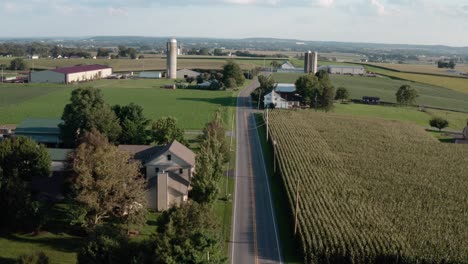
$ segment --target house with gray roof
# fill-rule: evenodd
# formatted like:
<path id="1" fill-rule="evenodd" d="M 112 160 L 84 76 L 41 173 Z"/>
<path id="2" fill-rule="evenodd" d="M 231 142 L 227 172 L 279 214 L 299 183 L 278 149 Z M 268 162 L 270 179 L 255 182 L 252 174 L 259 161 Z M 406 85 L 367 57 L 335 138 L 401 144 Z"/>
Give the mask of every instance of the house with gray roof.
<path id="1" fill-rule="evenodd" d="M 129 145 L 120 145 L 118 150 L 131 154 L 134 159 L 140 161 L 144 167 L 145 175 L 148 184 L 147 189 L 147 194 L 148 208 L 160 211 L 166 210 L 175 205 L 179 205 L 188 200 L 188 193 L 190 189 L 190 183 L 195 171 L 195 154 L 188 148 L 177 141 L 173 142 L 165 146 Z"/>

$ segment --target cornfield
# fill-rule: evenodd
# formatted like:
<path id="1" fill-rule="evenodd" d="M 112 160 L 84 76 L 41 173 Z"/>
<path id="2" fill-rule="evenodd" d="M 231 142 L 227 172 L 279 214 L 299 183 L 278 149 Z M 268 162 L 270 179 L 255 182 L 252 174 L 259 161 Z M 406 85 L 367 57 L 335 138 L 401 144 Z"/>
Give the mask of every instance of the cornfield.
<path id="1" fill-rule="evenodd" d="M 290 111 L 272 110 L 269 119 L 270 139 L 276 141 L 276 150 L 279 169 L 293 215 L 296 211 L 296 193 L 299 193 L 297 234 L 306 263 L 468 263 L 468 146 L 440 143 L 421 128 L 405 123 L 350 117 L 306 111 Z"/>

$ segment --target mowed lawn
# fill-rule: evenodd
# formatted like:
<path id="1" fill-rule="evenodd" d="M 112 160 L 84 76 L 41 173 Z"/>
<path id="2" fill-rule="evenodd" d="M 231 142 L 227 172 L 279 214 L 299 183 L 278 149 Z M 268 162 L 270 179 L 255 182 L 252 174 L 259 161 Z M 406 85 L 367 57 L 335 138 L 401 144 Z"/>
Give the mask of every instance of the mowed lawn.
<path id="1" fill-rule="evenodd" d="M 162 85 L 173 82 L 165 80 L 130 80 L 103 80 L 89 83 L 82 86 L 93 86 L 102 89 L 106 102 L 112 105 L 117 104 L 128 104 L 132 102 L 141 105 L 144 109 L 145 115 L 150 119 L 155 120 L 163 116 L 173 116 L 177 118 L 183 128 L 188 129 L 200 129 L 211 119 L 214 112 L 222 108 L 227 114 L 235 107 L 235 90 L 223 91 L 187 90 L 183 89 L 171 90 L 160 88 Z M 69 101 L 72 90 L 79 86 L 67 86 L 50 84 L 46 85 L 28 84 L 2 84 L 0 88 L 0 124 L 17 124 L 27 117 L 40 118 L 60 118 L 64 107 Z"/>
<path id="2" fill-rule="evenodd" d="M 375 96 L 380 97 L 382 101 L 396 103 L 396 98 L 395 94 L 400 86 L 407 84 L 418 90 L 420 95 L 417 99 L 417 104 L 425 106 L 441 108 L 459 111 L 464 111 L 468 112 L 468 94 L 450 89 L 421 83 L 402 80 L 398 80 L 385 77 L 368 77 L 354 76 L 330 75 L 332 82 L 335 87 L 344 87 L 349 90 L 351 99 L 360 99 L 364 96 Z M 277 82 L 283 82 L 294 83 L 301 74 L 299 73 L 275 73 L 274 77 Z M 447 78 L 445 77 L 431 76 L 437 78 Z"/>

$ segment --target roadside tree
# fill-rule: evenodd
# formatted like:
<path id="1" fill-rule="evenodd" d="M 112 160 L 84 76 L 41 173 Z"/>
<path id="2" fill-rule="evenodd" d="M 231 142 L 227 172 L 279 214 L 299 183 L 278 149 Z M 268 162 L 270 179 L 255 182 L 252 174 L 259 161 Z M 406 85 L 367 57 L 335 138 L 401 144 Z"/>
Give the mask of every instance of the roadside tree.
<path id="1" fill-rule="evenodd" d="M 241 86 L 245 83 L 245 78 L 243 73 L 239 65 L 233 61 L 229 61 L 225 66 L 224 64 L 222 75 L 223 73 L 223 82 L 225 86 L 229 88 L 233 87 L 232 84 L 231 78 L 235 80 L 236 85 L 234 86 Z"/>
<path id="2" fill-rule="evenodd" d="M 156 234 L 151 238 L 152 258 L 152 263 L 189 263 L 206 264 L 210 263 L 221 264 L 227 263 L 227 259 L 223 254 L 222 240 L 219 234 L 219 227 L 213 218 L 211 209 L 205 206 L 194 203 L 184 203 L 179 207 L 175 207 L 163 213 L 161 217 L 161 225 Z"/>

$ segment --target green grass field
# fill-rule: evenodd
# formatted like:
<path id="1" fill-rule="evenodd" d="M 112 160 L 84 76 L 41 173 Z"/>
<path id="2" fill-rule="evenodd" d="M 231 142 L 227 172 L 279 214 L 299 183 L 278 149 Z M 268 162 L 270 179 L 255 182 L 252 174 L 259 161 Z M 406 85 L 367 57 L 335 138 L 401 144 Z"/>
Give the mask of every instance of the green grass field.
<path id="1" fill-rule="evenodd" d="M 448 129 L 461 131 L 466 125 L 468 118 L 468 114 L 449 111 L 426 109 L 425 112 L 419 111 L 418 108 L 412 107 L 385 106 L 377 105 L 354 104 L 352 103 L 346 104 L 336 103 L 332 112 L 344 115 L 355 116 L 360 116 L 384 119 L 389 120 L 409 122 L 425 127 L 429 127 L 429 121 L 432 117 L 437 116 L 447 119 L 449 121 L 449 125 Z"/>
<path id="2" fill-rule="evenodd" d="M 232 112 L 235 107 L 235 96 L 237 92 L 232 90 L 220 91 L 186 90 L 182 89 L 172 90 L 158 88 L 169 81 L 163 80 L 130 80 L 102 80 L 82 85 L 86 86 L 93 86 L 102 89 L 106 102 L 112 105 L 117 104 L 128 104 L 133 102 L 142 106 L 147 117 L 154 120 L 164 116 L 175 116 L 184 129 L 200 129 L 209 121 L 216 110 L 223 108 L 226 116 L 226 121 L 229 122 Z M 70 86 L 47 84 L 2 84 L 0 88 L 0 124 L 17 124 L 27 117 L 38 118 L 60 118 L 64 107 L 69 101 L 72 89 L 78 86 Z"/>
<path id="3" fill-rule="evenodd" d="M 351 99 L 360 99 L 364 96 L 376 96 L 380 97 L 382 101 L 396 103 L 395 95 L 398 89 L 401 85 L 408 84 L 417 89 L 420 95 L 417 99 L 417 104 L 431 107 L 435 107 L 459 111 L 463 111 L 468 112 L 468 94 L 450 89 L 426 84 L 401 80 L 397 80 L 385 77 L 369 77 L 351 76 L 331 75 L 330 77 L 335 87 L 344 87 L 349 90 Z M 283 82 L 294 83 L 297 78 L 303 74 L 297 73 L 275 73 L 274 77 L 277 82 Z"/>

